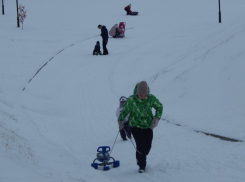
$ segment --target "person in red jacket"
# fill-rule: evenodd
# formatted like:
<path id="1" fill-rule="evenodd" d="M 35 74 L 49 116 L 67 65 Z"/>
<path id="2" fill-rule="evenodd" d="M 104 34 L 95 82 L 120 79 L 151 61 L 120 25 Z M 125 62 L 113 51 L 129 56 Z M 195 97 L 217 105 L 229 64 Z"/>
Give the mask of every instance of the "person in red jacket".
<path id="1" fill-rule="evenodd" d="M 127 15 L 132 15 L 133 13 L 131 10 L 131 4 L 129 4 L 129 5 L 124 8 L 124 9 L 127 13 Z"/>

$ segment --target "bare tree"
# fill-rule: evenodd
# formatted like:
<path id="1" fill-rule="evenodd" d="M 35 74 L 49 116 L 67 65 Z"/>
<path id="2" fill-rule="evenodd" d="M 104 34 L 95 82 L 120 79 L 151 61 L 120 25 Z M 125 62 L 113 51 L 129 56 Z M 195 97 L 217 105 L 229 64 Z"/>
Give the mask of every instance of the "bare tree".
<path id="1" fill-rule="evenodd" d="M 25 17 L 26 19 L 26 14 L 27 10 L 25 10 L 25 6 L 22 6 L 20 3 L 18 10 L 19 21 L 20 21 L 22 25 L 22 31 L 23 29 L 23 25 Z"/>

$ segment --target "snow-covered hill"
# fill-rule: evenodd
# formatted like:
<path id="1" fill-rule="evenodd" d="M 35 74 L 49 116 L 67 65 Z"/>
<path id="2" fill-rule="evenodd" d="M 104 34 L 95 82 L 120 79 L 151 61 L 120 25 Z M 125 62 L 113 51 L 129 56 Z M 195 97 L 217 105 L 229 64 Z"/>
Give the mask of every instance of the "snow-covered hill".
<path id="1" fill-rule="evenodd" d="M 16 2 L 4 1 L 5 15 L 0 16 L 1 43 L 0 48 L 0 154 L 0 182 L 27 182 L 25 181 L 46 182 L 59 182 L 132 181 L 204 182 L 208 181 L 241 182 L 245 179 L 245 147 L 244 142 L 228 142 L 196 132 L 200 131 L 245 141 L 245 83 L 245 50 L 243 45 L 245 40 L 244 0 L 221 0 L 222 23 L 218 23 L 218 2 L 211 0 L 189 0 L 183 1 L 157 0 L 153 1 L 139 0 L 132 1 L 96 0 L 91 1 L 81 0 L 60 1 L 50 0 L 37 1 L 21 0 L 21 4 L 27 8 L 27 17 L 24 23 L 24 30 L 16 27 Z M 106 145 L 112 147 L 118 131 L 117 119 L 115 114 L 120 96 L 130 96 L 136 83 L 143 80 L 147 81 L 152 92 L 164 105 L 163 116 L 159 125 L 154 131 L 153 147 L 148 158 L 148 165 L 146 174 L 138 174 L 135 159 L 135 149 L 130 141 L 125 142 L 118 138 L 111 155 L 121 162 L 121 167 L 105 172 L 95 170 L 90 166 L 96 156 L 96 151 L 99 146 Z M 118 22 L 126 22 L 126 37 L 122 39 L 109 39 L 108 48 L 109 56 L 93 56 L 92 52 L 96 41 L 101 41 L 98 24 L 106 25 L 108 29 Z M 132 10 L 140 12 L 138 16 L 126 16 L 124 8 L 128 3 L 132 3 Z M 174 124 L 181 124 L 180 128 Z"/>

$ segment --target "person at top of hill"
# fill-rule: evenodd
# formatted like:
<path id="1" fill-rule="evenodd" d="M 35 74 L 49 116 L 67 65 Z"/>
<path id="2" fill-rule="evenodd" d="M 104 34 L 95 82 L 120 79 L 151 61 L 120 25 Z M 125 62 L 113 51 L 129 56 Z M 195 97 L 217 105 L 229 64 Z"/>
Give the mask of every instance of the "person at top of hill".
<path id="1" fill-rule="evenodd" d="M 127 136 L 130 140 L 131 138 L 131 131 L 129 127 L 129 123 L 128 121 L 129 115 L 127 115 L 124 121 L 124 125 L 123 129 L 120 130 L 120 134 L 122 139 L 125 141 L 127 140 Z M 117 118 L 118 118 L 121 112 L 124 107 L 127 100 L 128 99 L 124 96 L 122 96 L 119 100 L 119 107 L 117 109 L 116 114 Z"/>
<path id="2" fill-rule="evenodd" d="M 108 42 L 108 37 L 109 37 L 107 28 L 105 28 L 107 27 L 103 25 L 102 27 L 102 25 L 98 25 L 98 29 L 101 29 L 101 34 L 100 34 L 102 38 L 103 53 L 103 55 L 108 55 L 109 54 L 106 46 Z"/>
<path id="3" fill-rule="evenodd" d="M 149 153 L 151 149 L 152 142 L 153 136 L 153 129 L 157 126 L 160 119 L 162 115 L 163 107 L 159 101 L 154 95 L 150 94 L 148 84 L 144 81 L 139 82 L 134 90 L 134 94 L 129 97 L 128 98 L 125 105 L 118 118 L 118 122 L 120 130 L 123 128 L 124 124 L 123 121 L 129 113 L 129 125 L 133 136 L 135 140 L 137 149 L 136 154 L 137 165 L 139 166 L 139 173 L 144 173 L 146 165 L 146 157 Z M 155 110 L 155 114 L 153 117 L 152 108 L 156 109 Z"/>
<path id="4" fill-rule="evenodd" d="M 127 15 L 130 15 L 134 13 L 131 11 L 131 4 L 129 4 L 129 5 L 124 8 L 124 9 L 127 13 Z"/>

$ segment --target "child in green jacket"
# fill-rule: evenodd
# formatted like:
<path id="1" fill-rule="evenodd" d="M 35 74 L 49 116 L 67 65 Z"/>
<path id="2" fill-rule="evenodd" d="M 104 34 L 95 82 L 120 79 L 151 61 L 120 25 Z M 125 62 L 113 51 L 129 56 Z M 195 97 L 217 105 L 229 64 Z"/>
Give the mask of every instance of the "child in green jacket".
<path id="1" fill-rule="evenodd" d="M 139 167 L 139 172 L 141 173 L 145 172 L 146 162 L 146 156 L 149 154 L 151 147 L 153 136 L 153 129 L 157 126 L 160 119 L 162 115 L 163 107 L 157 98 L 153 95 L 149 93 L 149 88 L 146 82 L 143 81 L 137 84 L 133 95 L 129 96 L 126 103 L 118 118 L 119 128 L 122 129 L 123 127 L 123 122 L 126 116 L 130 113 L 129 120 L 129 124 L 131 131 L 136 143 L 137 149 L 136 154 L 137 164 Z M 152 107 L 156 111 L 153 117 L 152 111 Z"/>

